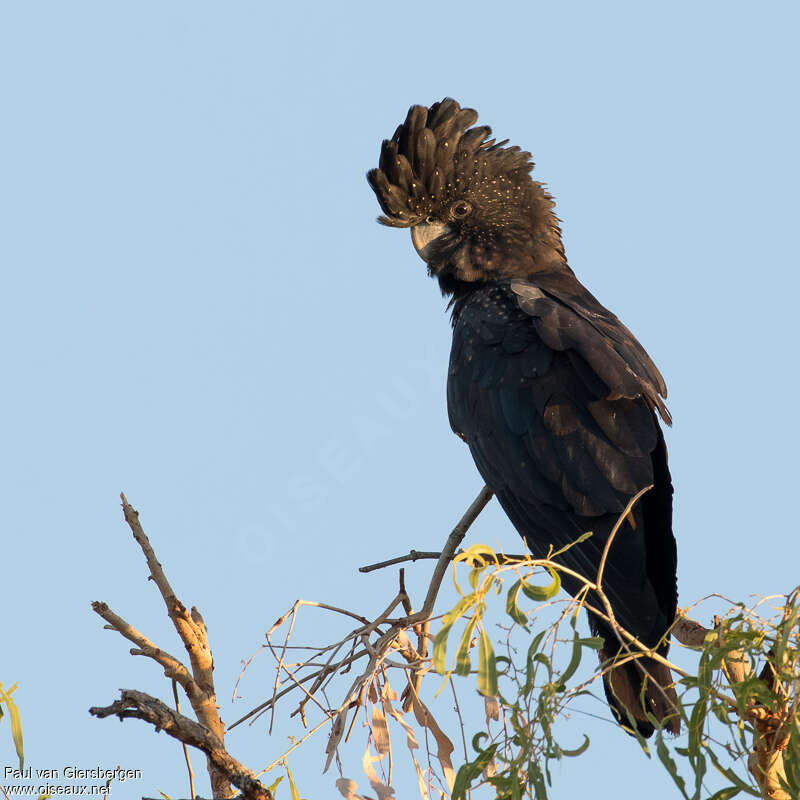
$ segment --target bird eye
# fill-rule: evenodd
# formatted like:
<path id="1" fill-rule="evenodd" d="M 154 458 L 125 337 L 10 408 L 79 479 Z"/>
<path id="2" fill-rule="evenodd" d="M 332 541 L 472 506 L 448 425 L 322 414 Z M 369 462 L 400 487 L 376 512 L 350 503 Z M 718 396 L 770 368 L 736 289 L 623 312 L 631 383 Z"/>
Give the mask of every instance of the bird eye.
<path id="1" fill-rule="evenodd" d="M 468 216 L 472 212 L 472 207 L 467 201 L 457 201 L 451 208 L 451 213 L 454 218 L 458 219 L 462 219 Z"/>
<path id="2" fill-rule="evenodd" d="M 426 223 L 428 224 L 432 224 L 435 220 L 433 216 L 432 215 L 428 215 L 425 220 Z"/>

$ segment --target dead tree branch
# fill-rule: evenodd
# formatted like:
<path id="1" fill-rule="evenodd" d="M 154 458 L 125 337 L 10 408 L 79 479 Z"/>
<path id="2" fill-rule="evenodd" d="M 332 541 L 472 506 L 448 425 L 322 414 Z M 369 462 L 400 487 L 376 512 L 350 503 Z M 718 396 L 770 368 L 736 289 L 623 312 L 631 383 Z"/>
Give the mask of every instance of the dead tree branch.
<path id="1" fill-rule="evenodd" d="M 140 523 L 138 513 L 121 494 L 124 517 L 145 557 L 152 579 L 158 588 L 170 618 L 188 654 L 190 668 L 157 645 L 102 602 L 93 602 L 92 609 L 107 622 L 106 628 L 115 630 L 136 645 L 130 654 L 145 656 L 159 664 L 168 678 L 178 683 L 186 693 L 198 722 L 193 721 L 148 695 L 130 690 L 123 691 L 122 700 L 104 708 L 92 708 L 89 712 L 100 718 L 114 713 L 121 718 L 138 718 L 149 722 L 185 744 L 196 747 L 206 753 L 213 798 L 229 798 L 233 796 L 231 783 L 241 789 L 244 796 L 258 800 L 271 800 L 271 795 L 253 775 L 227 753 L 224 748 L 225 726 L 219 714 L 213 678 L 213 658 L 204 621 L 199 611 L 193 606 L 190 612 L 174 592 Z"/>
<path id="2" fill-rule="evenodd" d="M 242 796 L 248 800 L 272 800 L 272 795 L 261 785 L 252 772 L 244 767 L 235 759 L 227 753 L 221 740 L 204 726 L 186 717 L 157 699 L 145 693 L 134 690 L 121 690 L 121 699 L 105 707 L 90 707 L 90 714 L 99 718 L 103 718 L 114 715 L 121 719 L 135 718 L 150 723 L 158 731 L 162 730 L 177 740 L 201 750 L 215 767 L 222 774 L 242 792 Z"/>
<path id="3" fill-rule="evenodd" d="M 328 663 L 313 673 L 299 677 L 285 669 L 291 684 L 278 692 L 276 684 L 271 698 L 260 704 L 230 725 L 230 729 L 273 708 L 276 701 L 299 687 L 307 697 L 316 693 L 328 678 L 344 670 L 350 669 L 354 663 L 369 655 L 369 667 L 354 683 L 342 707 L 346 706 L 360 691 L 368 674 L 372 674 L 396 643 L 400 634 L 409 628 L 425 624 L 430 619 L 438 592 L 447 569 L 469 528 L 493 496 L 491 490 L 484 486 L 449 535 L 444 547 L 438 555 L 438 560 L 433 572 L 422 609 L 398 619 L 389 618 L 392 611 L 399 605 L 405 606 L 408 599 L 404 587 L 389 605 L 374 621 L 370 622 L 359 615 L 311 601 L 297 601 L 290 610 L 280 617 L 267 634 L 267 639 L 303 606 L 323 607 L 362 620 L 364 624 L 352 631 L 341 641 L 320 650 L 319 654 L 331 652 Z M 389 625 L 388 630 L 380 634 L 377 642 L 369 643 L 369 635 L 378 631 L 383 624 Z M 348 648 L 347 655 L 338 660 L 334 657 L 344 648 Z M 399 649 L 408 652 L 409 641 L 406 637 Z M 301 685 L 313 680 L 312 688 L 305 690 Z M 332 715 L 342 712 L 339 708 Z M 299 709 L 302 714 L 303 702 Z"/>
<path id="4" fill-rule="evenodd" d="M 408 617 L 406 624 L 412 624 L 426 620 L 432 615 L 434 606 L 444 575 L 455 552 L 463 540 L 468 530 L 491 499 L 494 494 L 488 487 L 484 486 L 449 536 L 442 551 L 433 573 L 427 594 L 421 611 Z"/>

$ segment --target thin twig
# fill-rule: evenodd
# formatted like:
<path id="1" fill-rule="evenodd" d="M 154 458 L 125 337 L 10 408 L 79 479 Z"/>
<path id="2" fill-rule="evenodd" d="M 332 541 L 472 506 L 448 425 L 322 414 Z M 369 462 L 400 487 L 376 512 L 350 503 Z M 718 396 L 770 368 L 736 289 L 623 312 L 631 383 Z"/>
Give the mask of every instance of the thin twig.
<path id="1" fill-rule="evenodd" d="M 290 753 L 302 744 L 321 728 L 330 722 L 327 717 L 300 739 L 295 741 L 294 741 L 292 745 L 278 758 L 266 767 L 261 770 L 257 773 L 256 777 L 268 772 L 287 757 Z"/>
<path id="2" fill-rule="evenodd" d="M 469 528 L 492 497 L 492 492 L 485 485 L 451 532 L 435 566 L 422 610 L 396 620 L 390 620 L 389 616 L 396 607 L 407 599 L 405 592 L 398 594 L 385 610 L 372 622 L 358 615 L 326 604 L 300 600 L 274 624 L 267 634 L 268 641 L 275 629 L 282 625 L 291 613 L 301 605 L 325 608 L 353 617 L 364 623 L 362 627 L 353 631 L 344 639 L 332 647 L 333 651 L 328 665 L 312 675 L 298 679 L 292 675 L 293 686 L 273 694 L 273 698 L 256 707 L 230 725 L 229 730 L 246 720 L 256 717 L 273 706 L 279 698 L 308 680 L 315 680 L 308 694 L 313 695 L 329 677 L 359 660 L 364 655 L 370 656 L 366 669 L 352 684 L 346 696 L 350 698 L 356 697 L 373 675 L 400 632 L 415 625 L 424 624 L 431 616 L 437 595 L 448 566 Z M 333 659 L 337 651 L 346 643 L 360 639 L 365 649 L 357 651 L 353 650 L 349 656 L 334 664 Z M 391 627 L 373 644 L 369 643 L 368 636 L 384 623 L 389 623 Z M 317 652 L 324 652 L 332 648 L 327 647 Z"/>
<path id="3" fill-rule="evenodd" d="M 238 687 L 240 682 L 243 677 L 245 672 L 262 650 L 266 649 L 266 645 L 260 645 L 257 649 L 246 661 L 242 661 L 242 668 L 233 688 L 231 701 L 234 702 L 241 697 L 238 693 Z"/>
<path id="4" fill-rule="evenodd" d="M 359 568 L 359 572 L 365 573 L 407 562 L 413 562 L 423 560 L 438 560 L 442 555 L 442 551 L 421 551 L 411 550 L 408 555 L 396 557 L 388 560 L 365 566 Z M 529 557 L 529 554 L 495 554 L 500 565 L 522 561 Z M 455 558 L 463 553 L 463 549 L 459 548 L 452 554 L 452 558 Z"/>
<path id="5" fill-rule="evenodd" d="M 195 800 L 194 774 L 187 746 L 185 742 L 182 742 L 182 747 L 187 767 L 189 778 L 190 792 L 191 800 Z M 176 711 L 180 714 L 180 704 L 177 686 L 177 682 L 174 678 L 172 681 L 172 686 Z"/>
<path id="6" fill-rule="evenodd" d="M 441 551 L 420 551 L 412 550 L 406 555 L 393 558 L 369 565 L 359 567 L 359 572 L 366 573 L 405 562 L 430 559 L 437 559 L 441 557 Z"/>
<path id="7" fill-rule="evenodd" d="M 272 735 L 274 722 L 275 708 L 275 699 L 280 681 L 281 671 L 283 664 L 287 646 L 292 634 L 297 615 L 295 606 L 291 615 L 291 621 L 288 632 L 284 640 L 284 646 L 281 652 L 276 671 L 273 692 L 273 698 L 272 710 L 270 718 L 269 735 Z M 271 641 L 268 635 L 267 639 L 270 650 L 274 653 Z"/>
<path id="8" fill-rule="evenodd" d="M 455 686 L 452 679 L 452 672 L 448 676 L 448 681 L 450 685 L 455 705 L 455 710 L 459 720 L 459 724 L 464 752 L 464 756 L 465 762 L 469 761 L 464 725 L 456 692 Z"/>
<path id="9" fill-rule="evenodd" d="M 640 498 L 653 487 L 653 483 L 642 489 L 630 499 L 624 510 L 617 520 L 606 542 L 602 553 L 595 583 L 597 591 L 600 591 L 602 587 L 602 582 L 606 561 L 613 541 L 623 522 L 627 519 L 633 508 Z"/>
<path id="10" fill-rule="evenodd" d="M 405 585 L 405 571 L 403 567 L 399 571 L 399 594 L 402 600 L 403 608 L 406 614 L 410 616 L 414 612 Z"/>
<path id="11" fill-rule="evenodd" d="M 296 684 L 303 684 L 311 680 L 322 678 L 335 673 L 353 663 L 369 653 L 365 648 L 356 652 L 342 661 L 332 665 L 327 665 L 315 672 L 296 680 Z M 273 700 L 271 699 L 262 703 L 228 726 L 229 731 L 233 729 L 243 722 L 268 710 L 273 705 Z M 276 701 L 297 688 L 296 685 L 292 685 L 277 693 L 275 697 Z"/>
<path id="12" fill-rule="evenodd" d="M 493 496 L 493 492 L 485 485 L 451 533 L 442 551 L 433 573 L 424 604 L 421 611 L 411 617 L 416 617 L 413 622 L 420 622 L 431 615 L 439 589 L 445 573 L 456 550 L 460 545 L 470 527 Z"/>

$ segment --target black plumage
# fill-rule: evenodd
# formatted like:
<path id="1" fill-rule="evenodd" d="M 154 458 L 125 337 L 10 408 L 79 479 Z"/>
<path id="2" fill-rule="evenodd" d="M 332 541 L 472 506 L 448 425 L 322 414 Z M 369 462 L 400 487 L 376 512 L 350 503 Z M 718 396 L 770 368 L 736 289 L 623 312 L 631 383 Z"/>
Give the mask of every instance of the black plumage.
<path id="1" fill-rule="evenodd" d="M 539 557 L 572 543 L 587 530 L 593 535 L 558 556 L 564 565 L 594 581 L 610 532 L 632 496 L 652 483 L 611 543 L 602 583 L 617 621 L 647 646 L 665 655 L 677 604 L 676 548 L 672 530 L 672 487 L 658 415 L 669 424 L 664 380 L 648 355 L 628 329 L 581 285 L 567 264 L 552 198 L 531 176 L 530 153 L 490 139 L 490 127 L 474 127 L 478 114 L 448 98 L 428 108 L 414 105 L 391 139 L 383 142 L 378 168 L 367 174 L 383 211 L 382 224 L 410 228 L 416 248 L 452 305 L 453 339 L 448 378 L 447 399 L 451 427 L 467 442 L 477 468 L 532 552 Z M 654 731 L 649 714 L 675 733 L 680 729 L 670 671 L 651 658 L 610 669 L 604 680 L 608 701 L 623 725 L 632 717 L 639 732 L 647 737 Z M 605 639 L 601 659 L 614 659 L 621 652 L 617 636 L 604 621 L 590 614 L 590 626 Z M 562 585 L 575 595 L 582 583 L 566 576 Z"/>

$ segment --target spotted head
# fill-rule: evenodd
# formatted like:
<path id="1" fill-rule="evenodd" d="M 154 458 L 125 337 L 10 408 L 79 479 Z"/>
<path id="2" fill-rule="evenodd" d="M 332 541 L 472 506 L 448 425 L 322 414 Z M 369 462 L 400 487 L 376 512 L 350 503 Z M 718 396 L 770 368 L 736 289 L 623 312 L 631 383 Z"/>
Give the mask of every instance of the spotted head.
<path id="1" fill-rule="evenodd" d="M 479 115 L 473 109 L 463 108 L 453 99 L 447 98 L 428 107 L 413 105 L 392 138 L 382 142 L 379 166 L 366 175 L 384 213 L 378 220 L 388 226 L 410 228 L 414 246 L 445 290 L 454 282 L 473 282 L 521 276 L 545 267 L 553 256 L 563 259 L 558 221 L 553 212 L 554 202 L 541 184 L 531 179 L 531 154 L 505 142 L 493 140 L 489 126 L 475 126 Z"/>

